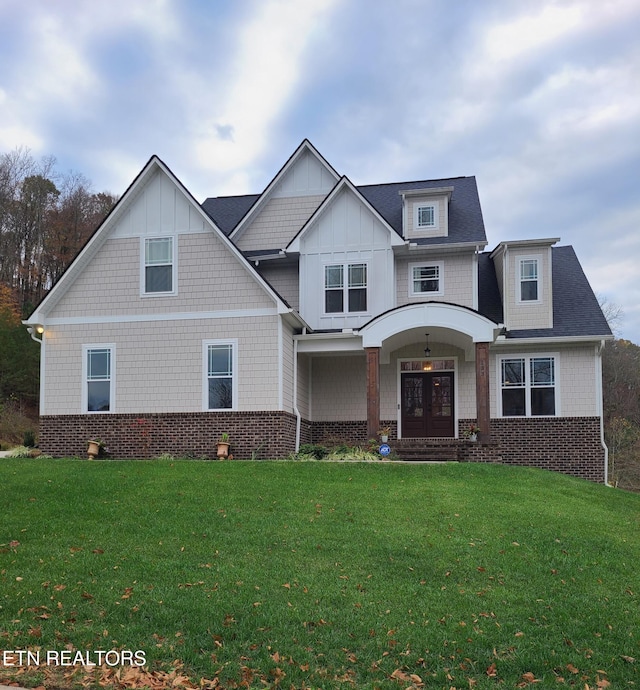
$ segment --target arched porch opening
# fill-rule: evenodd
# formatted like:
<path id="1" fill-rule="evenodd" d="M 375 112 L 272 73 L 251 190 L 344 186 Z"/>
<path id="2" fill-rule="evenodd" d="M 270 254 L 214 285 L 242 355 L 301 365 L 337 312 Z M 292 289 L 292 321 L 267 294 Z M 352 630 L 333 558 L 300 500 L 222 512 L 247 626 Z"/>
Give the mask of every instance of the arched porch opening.
<path id="1" fill-rule="evenodd" d="M 444 343 L 463 351 L 465 362 L 475 362 L 475 401 L 477 423 L 481 430 L 480 439 L 487 443 L 491 438 L 489 363 L 489 346 L 500 333 L 500 326 L 471 309 L 446 303 L 430 302 L 398 307 L 373 319 L 359 330 L 366 354 L 367 368 L 367 430 L 369 437 L 375 437 L 380 426 L 380 365 L 388 361 L 390 353 L 410 344 L 433 342 Z M 410 362 L 406 373 L 399 372 L 399 428 L 404 436 L 455 436 L 455 393 L 457 385 L 446 359 L 435 361 L 425 354 L 417 360 Z M 467 385 L 466 394 L 470 392 Z"/>

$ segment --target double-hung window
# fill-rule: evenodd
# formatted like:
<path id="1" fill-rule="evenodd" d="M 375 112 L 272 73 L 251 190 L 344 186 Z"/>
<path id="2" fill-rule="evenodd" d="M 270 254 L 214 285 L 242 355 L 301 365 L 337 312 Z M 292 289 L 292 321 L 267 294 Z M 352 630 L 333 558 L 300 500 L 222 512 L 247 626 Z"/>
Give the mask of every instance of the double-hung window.
<path id="1" fill-rule="evenodd" d="M 521 259 L 519 263 L 519 272 L 520 292 L 519 299 L 521 302 L 532 301 L 538 301 L 539 297 L 539 284 L 538 259 Z"/>
<path id="2" fill-rule="evenodd" d="M 502 416 L 556 416 L 556 389 L 555 356 L 532 356 L 524 357 L 505 358 L 501 360 L 501 396 Z"/>
<path id="3" fill-rule="evenodd" d="M 108 412 L 113 411 L 114 377 L 113 357 L 114 345 L 92 345 L 83 347 L 83 373 L 84 382 L 83 405 L 84 410 L 88 412 Z"/>
<path id="4" fill-rule="evenodd" d="M 144 238 L 144 261 L 143 294 L 174 294 L 174 276 L 175 270 L 173 237 L 162 237 L 160 238 Z"/>
<path id="5" fill-rule="evenodd" d="M 414 264 L 410 265 L 410 293 L 412 296 L 431 295 L 435 294 L 439 295 L 443 294 L 442 275 L 442 265 L 438 263 L 436 264 Z"/>
<path id="6" fill-rule="evenodd" d="M 352 264 L 334 264 L 325 266 L 325 313 L 366 312 L 367 308 L 367 263 L 354 263 Z"/>
<path id="7" fill-rule="evenodd" d="M 205 341 L 203 346 L 204 366 L 205 371 L 204 410 L 225 410 L 236 409 L 236 342 L 220 341 L 215 341 Z"/>

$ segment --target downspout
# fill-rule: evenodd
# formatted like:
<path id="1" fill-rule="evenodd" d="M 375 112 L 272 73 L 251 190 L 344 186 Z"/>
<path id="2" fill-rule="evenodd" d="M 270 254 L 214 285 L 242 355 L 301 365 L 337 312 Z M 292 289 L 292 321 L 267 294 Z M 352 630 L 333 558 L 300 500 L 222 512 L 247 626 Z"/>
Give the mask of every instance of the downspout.
<path id="1" fill-rule="evenodd" d="M 597 407 L 600 419 L 600 437 L 601 445 L 604 451 L 604 484 L 611 487 L 608 476 L 608 464 L 609 454 L 608 447 L 605 440 L 604 429 L 603 394 L 603 379 L 602 352 L 605 346 L 605 341 L 601 340 L 599 345 L 595 345 L 596 363 L 596 397 Z"/>
<path id="2" fill-rule="evenodd" d="M 479 310 L 479 257 L 480 249 L 479 245 L 476 245 L 473 264 L 472 269 L 472 287 L 473 293 L 472 297 L 473 303 L 473 309 L 477 311 Z"/>
<path id="3" fill-rule="evenodd" d="M 28 326 L 27 330 L 31 338 L 40 345 L 40 370 L 39 413 L 42 415 L 44 403 L 44 392 L 45 370 L 45 365 L 43 344 L 44 334 L 44 326 L 40 324 L 33 326 Z M 41 337 L 40 338 L 36 337 L 38 333 Z"/>
<path id="4" fill-rule="evenodd" d="M 293 365 L 293 408 L 296 421 L 295 452 L 298 453 L 300 446 L 301 422 L 301 415 L 298 406 L 298 340 L 294 338 Z"/>

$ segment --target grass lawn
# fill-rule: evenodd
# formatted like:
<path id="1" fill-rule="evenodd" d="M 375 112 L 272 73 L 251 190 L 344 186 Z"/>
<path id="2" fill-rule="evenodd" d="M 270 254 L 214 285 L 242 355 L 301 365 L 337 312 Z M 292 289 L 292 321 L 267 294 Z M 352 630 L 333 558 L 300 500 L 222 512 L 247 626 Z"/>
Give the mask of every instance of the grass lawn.
<path id="1" fill-rule="evenodd" d="M 108 462 L 2 459 L 0 465 L 0 650 L 143 650 L 148 668 L 169 670 L 183 662 L 182 673 L 197 682 L 203 677 L 223 687 L 344 688 L 495 688 L 534 687 L 619 688 L 640 687 L 640 496 L 538 470 L 474 464 L 442 465 L 168 461 Z M 22 683 L 38 684 L 46 671 L 42 666 L 17 677 Z M 0 672 L 5 681 L 26 669 L 6 666 Z"/>

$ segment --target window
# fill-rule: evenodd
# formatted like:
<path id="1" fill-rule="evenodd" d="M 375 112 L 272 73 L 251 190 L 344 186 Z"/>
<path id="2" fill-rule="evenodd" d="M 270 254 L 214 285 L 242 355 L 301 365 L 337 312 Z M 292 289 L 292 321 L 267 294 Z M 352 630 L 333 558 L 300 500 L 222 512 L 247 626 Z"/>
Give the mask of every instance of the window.
<path id="1" fill-rule="evenodd" d="M 325 265 L 325 313 L 363 312 L 367 311 L 367 265 L 365 263 Z"/>
<path id="2" fill-rule="evenodd" d="M 435 227 L 435 206 L 431 204 L 429 205 L 418 205 L 416 211 L 416 226 L 419 228 L 431 228 Z"/>
<path id="3" fill-rule="evenodd" d="M 106 412 L 113 411 L 113 363 L 112 358 L 113 346 L 99 346 L 85 346 L 83 363 L 85 387 L 84 392 L 83 409 L 88 412 Z"/>
<path id="4" fill-rule="evenodd" d="M 522 259 L 519 264 L 520 268 L 520 301 L 536 301 L 539 299 L 538 280 L 538 259 Z"/>
<path id="5" fill-rule="evenodd" d="M 442 264 L 421 265 L 414 264 L 410 266 L 410 295 L 414 296 L 418 295 L 433 294 L 443 294 L 442 277 Z"/>
<path id="6" fill-rule="evenodd" d="M 231 342 L 206 341 L 203 348 L 204 352 L 206 378 L 205 387 L 204 406 L 206 410 L 214 410 L 233 409 L 235 404 L 235 371 L 236 367 L 235 358 L 235 344 Z"/>
<path id="7" fill-rule="evenodd" d="M 144 294 L 174 293 L 173 237 L 164 237 L 162 238 L 144 238 Z"/>
<path id="8" fill-rule="evenodd" d="M 502 416 L 554 416 L 556 412 L 555 357 L 522 357 L 501 360 L 501 384 Z"/>

